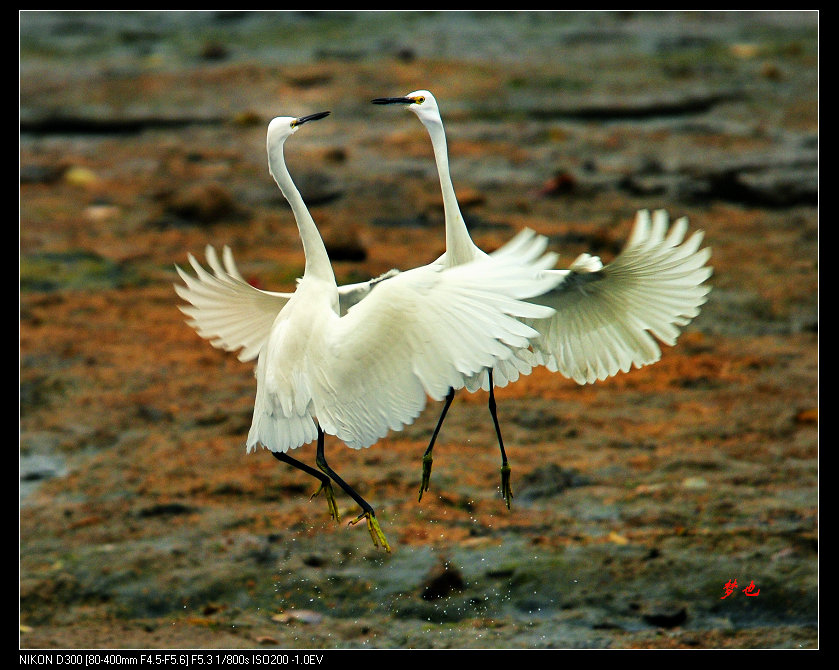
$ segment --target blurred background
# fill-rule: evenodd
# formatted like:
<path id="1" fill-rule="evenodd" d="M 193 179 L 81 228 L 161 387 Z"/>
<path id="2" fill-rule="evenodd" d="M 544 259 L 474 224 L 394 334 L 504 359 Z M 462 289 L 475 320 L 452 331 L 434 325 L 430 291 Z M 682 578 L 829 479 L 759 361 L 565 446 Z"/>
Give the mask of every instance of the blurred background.
<path id="1" fill-rule="evenodd" d="M 22 12 L 20 18 L 20 644 L 21 648 L 556 648 L 566 647 L 815 648 L 818 644 L 818 12 Z M 582 251 L 612 259 L 627 238 L 636 210 L 664 208 L 704 231 L 714 272 L 709 303 L 656 365 L 584 387 L 543 369 L 496 393 L 515 495 L 510 512 L 499 495 L 499 455 L 484 393 L 457 395 L 436 447 L 430 489 L 418 503 L 421 459 L 441 407 L 433 402 L 413 425 L 358 453 L 328 440 L 329 463 L 374 506 L 393 553 L 374 548 L 351 499 L 337 491 L 342 522 L 333 523 L 313 480 L 262 453 L 244 453 L 255 389 L 253 367 L 201 340 L 185 322 L 172 286 L 189 252 L 202 259 L 205 245 L 230 246 L 245 278 L 262 289 L 291 290 L 304 265 L 294 218 L 267 170 L 264 133 L 272 117 L 331 110 L 327 120 L 306 126 L 285 148 L 289 168 L 326 240 L 340 284 L 429 262 L 444 250 L 441 197 L 427 132 L 410 112 L 368 102 L 423 88 L 436 94 L 447 130 L 452 176 L 473 240 L 490 251 L 527 226 L 547 235 L 564 268 Z M 311 444 L 294 455 L 313 464 Z"/>

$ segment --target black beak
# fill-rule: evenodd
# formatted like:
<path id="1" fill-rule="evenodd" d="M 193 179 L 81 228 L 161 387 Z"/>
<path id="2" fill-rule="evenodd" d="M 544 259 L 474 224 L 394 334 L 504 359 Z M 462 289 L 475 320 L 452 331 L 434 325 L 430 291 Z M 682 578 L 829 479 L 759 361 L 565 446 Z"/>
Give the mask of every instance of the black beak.
<path id="1" fill-rule="evenodd" d="M 384 98 L 377 98 L 370 101 L 374 104 L 379 104 L 383 105 L 390 104 L 411 104 L 415 102 L 412 98 L 404 97 L 386 97 Z"/>
<path id="2" fill-rule="evenodd" d="M 329 115 L 331 113 L 328 111 L 321 112 L 312 114 L 298 118 L 295 125 L 299 126 L 307 122 L 322 119 Z"/>

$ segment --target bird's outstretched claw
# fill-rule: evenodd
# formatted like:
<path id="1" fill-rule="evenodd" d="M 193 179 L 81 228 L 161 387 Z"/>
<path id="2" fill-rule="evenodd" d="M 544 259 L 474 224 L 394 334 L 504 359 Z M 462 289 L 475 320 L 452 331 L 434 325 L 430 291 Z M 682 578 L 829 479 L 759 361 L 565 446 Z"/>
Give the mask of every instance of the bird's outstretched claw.
<path id="1" fill-rule="evenodd" d="M 508 510 L 511 510 L 511 502 L 513 495 L 511 488 L 510 479 L 511 468 L 506 464 L 501 466 L 501 492 L 506 504 Z"/>
<path id="2" fill-rule="evenodd" d="M 423 493 L 428 490 L 433 458 L 429 453 L 423 456 L 423 468 L 421 485 L 420 487 L 418 500 L 421 501 Z"/>
<path id="3" fill-rule="evenodd" d="M 364 512 L 354 520 L 349 522 L 349 525 L 353 525 L 359 522 L 361 519 L 366 518 L 367 526 L 374 544 L 377 548 L 381 546 L 383 548 L 389 553 L 392 551 L 385 537 L 373 512 L 369 511 L 368 512 Z"/>
<path id="4" fill-rule="evenodd" d="M 310 498 L 311 501 L 322 492 L 326 495 L 327 501 L 331 518 L 336 522 L 340 522 L 340 516 L 335 499 L 331 481 L 322 482 L 318 490 L 314 492 Z"/>

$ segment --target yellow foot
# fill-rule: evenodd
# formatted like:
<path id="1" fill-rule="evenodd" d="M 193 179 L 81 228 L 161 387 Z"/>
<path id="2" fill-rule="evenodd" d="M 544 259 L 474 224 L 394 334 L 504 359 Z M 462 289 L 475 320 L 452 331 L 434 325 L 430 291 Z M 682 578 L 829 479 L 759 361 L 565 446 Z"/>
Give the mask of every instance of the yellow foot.
<path id="1" fill-rule="evenodd" d="M 310 500 L 312 500 L 323 491 L 327 499 L 330 515 L 336 523 L 340 521 L 340 516 L 334 496 L 333 487 L 332 489 L 331 481 L 327 480 L 327 482 L 321 484 L 320 488 L 311 495 Z"/>
<path id="2" fill-rule="evenodd" d="M 367 522 L 367 526 L 374 544 L 377 547 L 383 547 L 389 553 L 392 551 L 383 533 L 373 512 L 364 512 L 354 520 L 349 522 L 349 525 L 353 525 L 359 522 L 361 519 L 366 518 Z"/>
<path id="3" fill-rule="evenodd" d="M 504 464 L 501 469 L 501 492 L 506 504 L 508 510 L 511 510 L 511 501 L 513 497 L 510 482 L 510 476 L 511 470 L 509 465 Z"/>
<path id="4" fill-rule="evenodd" d="M 420 487 L 418 500 L 421 501 L 423 493 L 428 490 L 433 459 L 430 454 L 426 454 L 423 458 L 423 468 L 421 485 Z"/>

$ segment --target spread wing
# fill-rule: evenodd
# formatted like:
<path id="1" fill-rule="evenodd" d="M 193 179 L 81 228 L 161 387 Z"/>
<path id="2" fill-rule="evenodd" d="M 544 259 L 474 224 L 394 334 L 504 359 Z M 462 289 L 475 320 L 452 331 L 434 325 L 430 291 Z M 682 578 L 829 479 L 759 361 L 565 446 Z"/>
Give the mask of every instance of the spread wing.
<path id="1" fill-rule="evenodd" d="M 706 264 L 710 256 L 710 248 L 699 249 L 704 235 L 699 230 L 686 239 L 687 219 L 681 218 L 668 230 L 668 217 L 665 211 L 656 211 L 651 218 L 649 212 L 642 210 L 637 215 L 631 235 L 621 253 L 608 265 L 602 266 L 597 258 L 583 254 L 568 270 L 554 270 L 565 279 L 553 289 L 532 301 L 553 307 L 556 311 L 551 318 L 526 321 L 541 333 L 533 343 L 533 349 L 540 363 L 582 384 L 604 379 L 617 373 L 652 363 L 660 359 L 661 351 L 657 339 L 669 345 L 674 345 L 681 328 L 698 315 L 700 306 L 706 301 L 710 288 L 705 282 L 713 271 Z"/>
<path id="2" fill-rule="evenodd" d="M 178 307 L 190 318 L 187 322 L 202 337 L 209 340 L 213 346 L 229 351 L 241 350 L 238 356 L 240 360 L 247 361 L 256 358 L 268 336 L 272 325 L 277 316 L 292 294 L 268 292 L 253 287 L 243 279 L 235 265 L 229 247 L 223 248 L 224 266 L 220 263 L 214 248 L 208 245 L 205 252 L 207 261 L 214 274 L 206 271 L 190 253 L 188 259 L 197 276 L 192 276 L 176 266 L 177 271 L 185 285 L 174 284 L 175 292 L 190 305 Z"/>
<path id="3" fill-rule="evenodd" d="M 241 350 L 237 357 L 244 362 L 255 359 L 268 337 L 275 319 L 292 294 L 266 291 L 256 288 L 243 279 L 235 263 L 231 250 L 226 246 L 222 250 L 223 265 L 219 261 L 216 250 L 208 244 L 205 251 L 207 262 L 213 272 L 208 273 L 190 253 L 188 259 L 197 276 L 192 276 L 176 266 L 177 271 L 185 285 L 175 284 L 175 292 L 190 305 L 178 307 L 190 318 L 187 322 L 202 337 L 210 341 L 213 346 L 228 351 Z M 367 296 L 376 284 L 396 274 L 395 269 L 376 278 L 339 287 L 339 301 L 341 313 Z"/>

